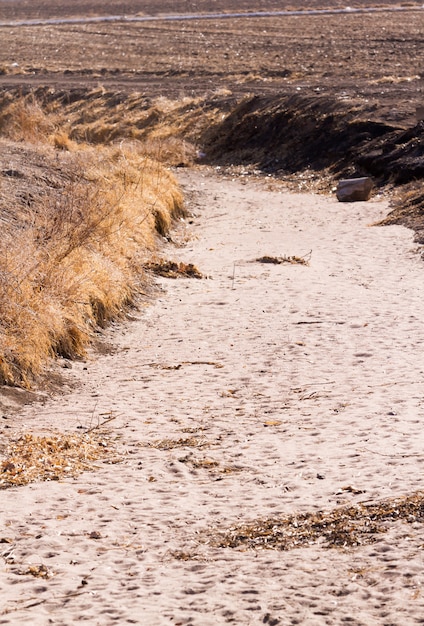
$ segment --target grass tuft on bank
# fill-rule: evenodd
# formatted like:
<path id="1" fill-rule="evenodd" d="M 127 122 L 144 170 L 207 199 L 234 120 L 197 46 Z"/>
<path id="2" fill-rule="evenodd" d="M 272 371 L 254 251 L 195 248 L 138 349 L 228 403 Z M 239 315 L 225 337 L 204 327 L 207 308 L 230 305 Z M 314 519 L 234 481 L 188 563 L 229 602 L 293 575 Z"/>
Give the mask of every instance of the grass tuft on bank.
<path id="1" fill-rule="evenodd" d="M 175 179 L 161 164 L 148 157 L 134 145 L 127 147 L 100 147 L 61 151 L 39 141 L 32 144 L 1 139 L 0 145 L 0 219 L 2 226 L 2 237 L 0 243 L 0 383 L 29 387 L 51 356 L 58 355 L 73 358 L 82 357 L 94 332 L 112 319 L 120 316 L 146 286 L 147 280 L 143 267 L 157 247 L 160 235 L 166 234 L 173 221 L 183 214 L 183 200 Z"/>

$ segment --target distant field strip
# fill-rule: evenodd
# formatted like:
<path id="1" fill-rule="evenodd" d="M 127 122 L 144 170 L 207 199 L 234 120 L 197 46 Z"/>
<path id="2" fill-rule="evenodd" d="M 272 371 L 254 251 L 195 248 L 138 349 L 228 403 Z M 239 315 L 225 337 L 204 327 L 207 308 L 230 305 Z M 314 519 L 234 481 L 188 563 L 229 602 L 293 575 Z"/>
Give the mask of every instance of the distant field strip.
<path id="1" fill-rule="evenodd" d="M 424 5 L 420 6 L 414 6 L 367 7 L 355 8 L 349 7 L 338 9 L 292 10 L 272 11 L 268 11 L 233 13 L 178 14 L 174 15 L 150 16 L 130 16 L 122 15 L 87 17 L 46 19 L 32 20 L 23 20 L 7 22 L 0 22 L 0 27 L 42 26 L 47 25 L 81 24 L 110 22 L 144 22 L 206 20 L 237 19 L 246 18 L 258 18 L 327 15 L 338 14 L 361 14 L 391 12 L 420 11 L 424 9 Z"/>

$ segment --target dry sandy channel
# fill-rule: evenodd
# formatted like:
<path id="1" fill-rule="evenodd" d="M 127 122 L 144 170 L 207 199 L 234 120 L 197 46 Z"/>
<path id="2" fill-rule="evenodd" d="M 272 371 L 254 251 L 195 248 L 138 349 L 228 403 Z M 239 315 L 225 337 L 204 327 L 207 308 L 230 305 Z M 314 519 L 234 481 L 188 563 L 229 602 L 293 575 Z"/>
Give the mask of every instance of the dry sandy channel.
<path id="1" fill-rule="evenodd" d="M 160 279 L 160 292 L 138 316 L 110 335 L 115 351 L 75 365 L 72 374 L 80 382 L 77 390 L 23 410 L 15 427 L 36 432 L 52 428 L 74 432 L 112 415 L 108 428 L 119 437 L 117 447 L 122 461 L 65 481 L 30 485 L 1 491 L 0 532 L 12 541 L 0 546 L 0 624 L 141 624 L 145 625 L 302 624 L 406 625 L 424 623 L 423 524 L 393 522 L 375 543 L 352 548 L 327 549 L 320 543 L 288 551 L 217 548 L 201 541 L 203 531 L 268 516 L 333 508 L 348 502 L 374 501 L 419 490 L 422 486 L 424 389 L 423 263 L 413 244 L 412 233 L 401 227 L 369 227 L 388 212 L 386 201 L 378 197 L 367 203 L 339 204 L 334 197 L 293 194 L 283 189 L 269 190 L 264 184 L 215 177 L 211 174 L 192 171 L 180 173 L 193 217 L 181 233 L 185 246 L 165 245 L 165 256 L 194 263 L 208 279 Z M 255 263 L 260 256 L 303 256 L 311 252 L 309 266 Z M 18 573 L 30 564 L 45 564 L 53 576 L 45 580 Z M 165 439 L 181 443 L 167 450 L 148 445 Z"/>

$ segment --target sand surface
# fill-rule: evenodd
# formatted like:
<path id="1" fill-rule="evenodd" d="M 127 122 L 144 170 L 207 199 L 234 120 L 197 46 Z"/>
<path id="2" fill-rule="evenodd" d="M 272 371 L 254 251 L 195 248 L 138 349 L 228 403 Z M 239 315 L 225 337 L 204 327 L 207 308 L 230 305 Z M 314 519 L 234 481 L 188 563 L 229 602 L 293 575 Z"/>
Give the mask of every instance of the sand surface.
<path id="1" fill-rule="evenodd" d="M 285 189 L 269 191 L 264 184 L 220 178 L 200 172 L 180 173 L 194 219 L 178 234 L 185 246 L 165 245 L 164 256 L 194 263 L 208 279 L 159 279 L 160 291 L 149 306 L 109 336 L 115 351 L 74 365 L 71 375 L 80 383 L 75 391 L 25 409 L 14 421 L 14 429 L 38 432 L 52 428 L 74 432 L 79 427 L 89 428 L 111 415 L 108 427 L 117 440 L 118 464 L 99 464 L 99 469 L 65 481 L 36 484 L 1 491 L 0 536 L 11 542 L 0 545 L 0 624 L 119 624 L 216 626 L 221 624 L 400 625 L 424 623 L 423 524 L 390 523 L 375 543 L 352 548 L 328 549 L 321 543 L 287 551 L 216 548 L 204 542 L 203 531 L 270 516 L 323 509 L 329 510 L 348 502 L 378 501 L 387 497 L 412 493 L 422 487 L 424 388 L 423 266 L 409 231 L 400 227 L 368 227 L 387 213 L 387 202 L 377 198 L 367 203 L 339 204 L 334 197 L 289 194 Z M 264 264 L 254 261 L 261 256 L 307 256 L 310 252 L 310 265 Z M 19 573 L 31 564 L 44 564 L 53 575 L 46 580 Z"/>

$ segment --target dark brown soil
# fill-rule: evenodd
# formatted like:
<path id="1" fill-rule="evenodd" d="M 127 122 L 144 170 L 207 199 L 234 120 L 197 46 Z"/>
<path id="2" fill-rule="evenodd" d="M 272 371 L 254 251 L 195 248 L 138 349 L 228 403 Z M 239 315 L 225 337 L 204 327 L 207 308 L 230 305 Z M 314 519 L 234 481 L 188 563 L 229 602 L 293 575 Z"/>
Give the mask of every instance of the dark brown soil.
<path id="1" fill-rule="evenodd" d="M 142 4 L 136 0 L 92 0 L 88 2 L 84 0 L 73 0 L 67 4 L 56 0 L 45 0 L 35 3 L 30 0 L 0 0 L 0 20 L 9 20 L 40 19 L 67 17 L 115 15 L 163 15 L 170 14 L 224 12 L 253 11 L 275 11 L 289 9 L 306 9 L 346 7 L 347 3 L 343 0 L 278 0 L 144 0 Z M 369 6 L 377 3 L 364 0 L 354 0 L 348 3 L 351 7 Z M 385 0 L 380 6 L 400 5 L 398 0 Z M 420 6 L 420 2 L 402 3 L 411 6 Z"/>
<path id="2" fill-rule="evenodd" d="M 295 95 L 287 98 L 257 96 L 246 99 L 228 115 L 223 123 L 210 129 L 206 134 L 205 142 L 208 147 L 207 161 L 225 164 L 246 164 L 254 162 L 264 171 L 270 173 L 292 174 L 307 168 L 317 171 L 328 170 L 338 177 L 372 176 L 377 183 L 401 185 L 424 177 L 424 160 L 423 155 L 424 123 L 420 122 L 405 131 L 404 126 L 386 122 L 383 118 L 370 119 L 368 107 L 357 104 L 335 102 L 327 96 L 312 96 Z"/>
<path id="3" fill-rule="evenodd" d="M 1 28 L 0 67 L 3 74 L 0 78 L 0 87 L 18 86 L 24 89 L 48 85 L 58 89 L 92 88 L 102 84 L 107 90 L 136 91 L 176 98 L 183 96 L 198 96 L 224 88 L 235 94 L 288 94 L 298 91 L 305 94 L 326 94 L 337 100 L 359 98 L 368 105 L 368 110 L 389 120 L 410 125 L 415 118 L 416 107 L 421 104 L 422 88 L 420 60 L 423 48 L 424 10 L 418 9 L 401 13 L 355 14 L 192 21 L 188 22 L 107 23 Z M 209 2 L 143 3 L 147 14 L 159 6 L 164 11 L 218 11 L 223 3 L 228 10 L 283 9 L 286 4 L 271 0 L 259 2 Z M 43 17 L 65 12 L 62 3 L 50 1 L 37 6 L 37 12 Z M 88 15 L 99 12 L 95 4 L 84 7 Z M 25 5 L 18 1 L 6 4 L 16 9 Z M 0 1 L 0 18 L 8 13 Z M 72 3 L 71 15 L 81 5 Z M 102 13 L 109 13 L 105 2 Z M 113 3 L 114 13 L 119 8 Z M 19 16 L 25 16 L 23 7 Z"/>

